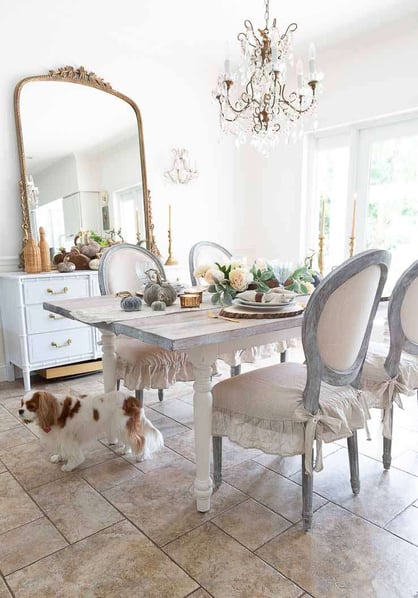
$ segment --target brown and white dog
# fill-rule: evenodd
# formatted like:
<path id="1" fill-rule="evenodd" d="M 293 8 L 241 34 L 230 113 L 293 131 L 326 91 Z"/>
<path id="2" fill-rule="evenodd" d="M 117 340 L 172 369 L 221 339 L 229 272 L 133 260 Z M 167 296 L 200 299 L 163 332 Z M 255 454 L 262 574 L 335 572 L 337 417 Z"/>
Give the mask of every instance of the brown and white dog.
<path id="1" fill-rule="evenodd" d="M 164 446 L 163 438 L 161 434 L 146 417 L 137 399 L 126 392 L 120 391 L 91 395 L 76 395 L 71 392 L 65 396 L 58 397 L 44 391 L 28 392 L 20 403 L 19 416 L 26 423 L 36 422 L 41 430 L 41 440 L 45 440 L 54 452 L 49 459 L 54 463 L 63 462 L 62 471 L 71 471 L 81 464 L 85 458 L 81 446 L 93 440 L 105 437 L 118 439 L 117 452 L 121 454 L 131 453 L 136 460 L 144 460 Z"/>

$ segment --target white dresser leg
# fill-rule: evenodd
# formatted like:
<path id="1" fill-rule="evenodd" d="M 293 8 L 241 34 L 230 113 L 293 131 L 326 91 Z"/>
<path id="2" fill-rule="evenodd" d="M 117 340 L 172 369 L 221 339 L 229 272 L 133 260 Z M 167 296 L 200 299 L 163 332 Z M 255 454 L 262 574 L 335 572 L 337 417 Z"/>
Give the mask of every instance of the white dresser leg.
<path id="1" fill-rule="evenodd" d="M 212 347 L 190 351 L 189 357 L 194 367 L 195 378 L 194 387 L 194 415 L 195 437 L 196 471 L 196 476 L 194 484 L 194 492 L 197 504 L 197 510 L 200 512 L 207 512 L 210 508 L 210 497 L 212 493 L 212 481 L 210 477 L 210 442 L 211 436 L 212 402 L 211 383 L 212 365 L 216 358 L 216 350 Z"/>
<path id="2" fill-rule="evenodd" d="M 116 365 L 115 342 L 115 336 L 112 332 L 102 331 L 102 344 L 103 354 L 102 358 L 103 362 L 103 369 L 104 389 L 106 393 L 116 389 Z"/>
<path id="3" fill-rule="evenodd" d="M 30 371 L 29 369 L 25 368 L 21 370 L 23 371 L 22 372 L 24 383 L 24 388 L 26 392 L 30 391 L 31 390 Z"/>

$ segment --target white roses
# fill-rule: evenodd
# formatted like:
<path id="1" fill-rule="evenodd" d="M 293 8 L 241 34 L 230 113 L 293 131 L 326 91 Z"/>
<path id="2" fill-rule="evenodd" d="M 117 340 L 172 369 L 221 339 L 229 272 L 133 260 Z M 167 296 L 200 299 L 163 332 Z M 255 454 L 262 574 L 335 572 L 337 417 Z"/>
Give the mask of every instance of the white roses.
<path id="1" fill-rule="evenodd" d="M 240 267 L 235 268 L 231 270 L 229 274 L 229 281 L 231 286 L 235 291 L 240 292 L 245 291 L 250 283 L 253 281 L 253 276 L 248 268 Z"/>

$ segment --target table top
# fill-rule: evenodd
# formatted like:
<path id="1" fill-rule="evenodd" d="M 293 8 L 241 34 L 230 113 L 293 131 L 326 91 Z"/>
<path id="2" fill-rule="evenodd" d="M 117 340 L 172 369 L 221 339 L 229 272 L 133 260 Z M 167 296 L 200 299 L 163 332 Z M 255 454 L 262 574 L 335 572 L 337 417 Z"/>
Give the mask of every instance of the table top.
<path id="1" fill-rule="evenodd" d="M 164 312 L 155 312 L 145 306 L 142 312 L 138 312 L 138 318 L 134 317 L 132 311 L 127 319 L 118 319 L 112 322 L 89 322 L 79 317 L 75 317 L 73 312 L 78 310 L 99 309 L 107 308 L 114 311 L 119 305 L 121 299 L 109 296 L 85 298 L 48 302 L 43 303 L 45 309 L 72 319 L 87 323 L 93 326 L 119 334 L 123 334 L 170 350 L 182 350 L 200 346 L 233 341 L 241 338 L 254 336 L 301 327 L 303 315 L 279 319 L 273 319 L 241 320 L 238 324 L 221 319 L 215 319 L 208 317 L 208 310 L 219 312 L 217 308 L 208 304 L 192 310 L 181 310 L 178 305 L 172 306 Z"/>

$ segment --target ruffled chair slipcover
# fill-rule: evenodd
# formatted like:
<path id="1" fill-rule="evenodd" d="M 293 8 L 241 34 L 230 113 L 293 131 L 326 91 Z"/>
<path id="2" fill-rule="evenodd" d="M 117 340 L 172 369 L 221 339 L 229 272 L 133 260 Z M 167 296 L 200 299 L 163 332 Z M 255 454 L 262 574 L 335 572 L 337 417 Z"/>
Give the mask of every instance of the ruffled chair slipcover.
<path id="1" fill-rule="evenodd" d="M 392 292 L 388 310 L 389 332 L 389 345 L 384 343 L 371 343 L 365 361 L 361 378 L 362 398 L 367 404 L 369 408 L 377 408 L 382 410 L 383 455 L 383 464 L 385 469 L 389 469 L 391 464 L 391 445 L 393 421 L 393 404 L 403 409 L 402 396 L 413 396 L 418 386 L 418 263 L 417 260 L 401 275 Z"/>
<path id="2" fill-rule="evenodd" d="M 135 391 L 137 398 L 143 403 L 143 389 L 158 389 L 159 400 L 163 400 L 163 389 L 166 389 L 177 381 L 183 381 L 194 380 L 192 365 L 188 360 L 186 354 L 178 351 L 168 351 L 151 344 L 145 343 L 135 339 L 123 336 L 117 336 L 115 343 L 115 351 L 117 359 L 116 368 L 116 376 L 118 381 L 123 380 L 126 387 Z M 133 294 L 142 288 L 147 279 L 145 271 L 149 269 L 156 269 L 165 281 L 166 276 L 162 265 L 158 258 L 144 248 L 129 244 L 117 244 L 108 249 L 100 261 L 99 272 L 99 282 L 101 295 L 114 294 L 127 290 Z"/>
<path id="3" fill-rule="evenodd" d="M 323 468 L 321 444 L 347 437 L 352 489 L 356 495 L 360 489 L 356 430 L 364 426 L 367 413 L 357 388 L 359 375 L 366 353 L 373 321 L 387 274 L 390 257 L 387 251 L 371 250 L 354 256 L 326 277 L 313 293 L 305 311 L 302 330 L 302 340 L 307 364 L 283 363 L 253 371 L 218 383 L 213 389 L 214 400 L 212 424 L 215 486 L 221 484 L 222 435 L 245 447 L 257 448 L 269 453 L 285 456 L 302 455 L 303 526 L 305 530 L 310 529 L 312 520 L 312 473 Z M 317 446 L 315 464 L 311 461 L 315 440 Z"/>

